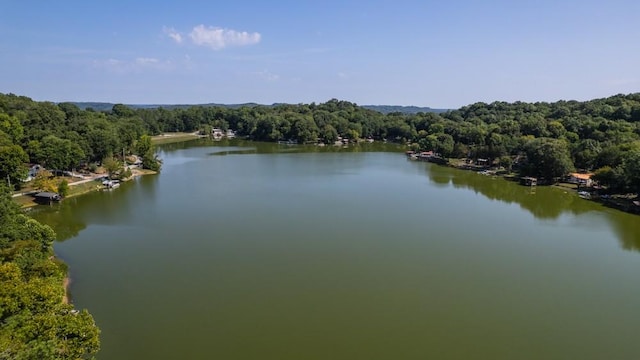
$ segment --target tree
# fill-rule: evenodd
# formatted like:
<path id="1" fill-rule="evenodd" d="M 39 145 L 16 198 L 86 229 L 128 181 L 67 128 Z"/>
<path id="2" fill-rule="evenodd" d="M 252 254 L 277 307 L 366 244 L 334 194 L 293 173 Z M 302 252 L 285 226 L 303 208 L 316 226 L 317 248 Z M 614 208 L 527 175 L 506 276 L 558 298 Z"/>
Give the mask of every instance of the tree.
<path id="1" fill-rule="evenodd" d="M 53 174 L 49 171 L 45 170 L 40 170 L 37 174 L 33 182 L 33 187 L 37 190 L 50 192 L 54 192 L 58 189 L 53 178 Z"/>
<path id="2" fill-rule="evenodd" d="M 108 174 L 109 178 L 115 178 L 119 176 L 119 175 L 123 170 L 123 165 L 121 162 L 114 158 L 110 157 L 103 160 L 103 165 Z"/>
<path id="3" fill-rule="evenodd" d="M 153 145 L 151 139 L 151 137 L 147 135 L 142 135 L 136 144 L 136 151 L 138 155 L 142 155 L 148 152 L 153 149 Z"/>
<path id="4" fill-rule="evenodd" d="M 440 154 L 441 156 L 446 158 L 450 157 L 453 152 L 454 148 L 454 141 L 451 135 L 447 134 L 438 134 L 436 138 L 437 139 L 436 152 Z"/>
<path id="5" fill-rule="evenodd" d="M 322 137 L 326 143 L 331 144 L 332 144 L 336 142 L 338 138 L 338 134 L 335 128 L 329 124 L 326 124 L 322 129 L 320 135 L 321 139 Z"/>
<path id="6" fill-rule="evenodd" d="M 20 122 L 20 120 L 16 117 L 8 115 L 9 114 L 0 113 L 0 131 L 6 133 L 14 144 L 18 144 L 22 140 L 24 133 L 23 127 Z"/>
<path id="7" fill-rule="evenodd" d="M 609 166 L 604 166 L 604 167 L 597 169 L 592 177 L 592 179 L 600 184 L 600 185 L 609 187 L 609 189 L 617 191 L 623 190 L 625 185 L 625 181 L 624 176 L 620 167 L 613 168 Z"/>
<path id="8" fill-rule="evenodd" d="M 68 195 L 69 189 L 69 185 L 66 179 L 63 179 L 58 185 L 57 191 L 60 196 L 65 197 Z"/>
<path id="9" fill-rule="evenodd" d="M 7 146 L 0 146 L 0 181 L 7 181 L 15 188 L 19 188 L 22 182 L 27 176 L 28 171 L 25 165 L 28 161 L 28 156 L 19 145 L 9 145 Z"/>
<path id="10" fill-rule="evenodd" d="M 547 138 L 537 138 L 527 143 L 525 151 L 527 156 L 528 164 L 525 170 L 528 174 L 545 179 L 549 181 L 554 181 L 558 178 L 563 176 L 575 169 L 568 150 L 566 142 L 562 140 Z"/>
<path id="11" fill-rule="evenodd" d="M 136 145 L 136 150 L 138 155 L 142 157 L 142 162 L 143 168 L 155 171 L 159 171 L 161 167 L 161 162 L 155 153 L 155 150 L 150 137 L 144 134 L 138 141 Z"/>
<path id="12" fill-rule="evenodd" d="M 143 156 L 142 160 L 142 164 L 144 169 L 148 169 L 154 171 L 160 171 L 162 163 L 162 162 L 152 151 L 149 151 Z"/>
<path id="13" fill-rule="evenodd" d="M 511 172 L 513 163 L 512 157 L 505 155 L 505 156 L 501 156 L 499 160 L 499 165 L 504 168 L 509 172 Z"/>
<path id="14" fill-rule="evenodd" d="M 66 139 L 62 139 L 52 135 L 43 138 L 34 150 L 34 159 L 37 163 L 41 163 L 47 168 L 54 170 L 69 170 L 76 166 L 81 161 L 85 158 L 84 152 L 78 144 Z"/>
<path id="15" fill-rule="evenodd" d="M 640 193 L 640 149 L 636 149 L 629 152 L 625 157 L 623 161 L 622 168 L 626 183 L 629 190 L 633 192 Z"/>

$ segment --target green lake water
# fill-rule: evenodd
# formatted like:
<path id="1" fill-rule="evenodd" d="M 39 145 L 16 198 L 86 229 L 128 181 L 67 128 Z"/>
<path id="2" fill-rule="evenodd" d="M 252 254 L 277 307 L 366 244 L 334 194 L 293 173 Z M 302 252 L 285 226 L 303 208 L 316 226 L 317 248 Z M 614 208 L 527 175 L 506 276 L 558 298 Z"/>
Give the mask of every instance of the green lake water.
<path id="1" fill-rule="evenodd" d="M 31 215 L 55 228 L 60 238 L 54 249 L 70 266 L 72 300 L 77 307 L 89 309 L 102 331 L 102 349 L 97 359 L 501 359 L 640 359 L 640 218 L 587 201 L 561 189 L 546 187 L 530 188 L 472 172 L 406 160 L 400 147 L 372 143 L 349 149 L 246 143 L 219 143 L 196 141 L 163 146 L 160 156 L 165 160 L 161 175 L 141 177 L 110 192 L 99 192 L 65 200 L 58 206 L 36 208 Z"/>

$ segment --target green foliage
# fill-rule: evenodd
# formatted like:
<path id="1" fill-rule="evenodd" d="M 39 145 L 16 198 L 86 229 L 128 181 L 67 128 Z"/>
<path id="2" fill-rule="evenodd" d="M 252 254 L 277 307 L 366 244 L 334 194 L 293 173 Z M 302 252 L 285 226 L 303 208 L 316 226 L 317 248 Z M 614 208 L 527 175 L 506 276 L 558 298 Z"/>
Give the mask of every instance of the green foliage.
<path id="1" fill-rule="evenodd" d="M 56 235 L 50 227 L 43 225 L 21 213 L 8 195 L 6 187 L 0 186 L 0 285 L 0 359 L 78 359 L 90 357 L 99 350 L 99 331 L 91 315 L 85 311 L 75 313 L 72 306 L 63 302 L 65 292 L 63 280 L 66 275 L 66 268 L 59 262 L 53 259 L 52 244 Z"/>
<path id="2" fill-rule="evenodd" d="M 638 193 L 640 192 L 640 149 L 635 149 L 627 153 L 623 161 L 622 170 L 627 187 L 631 191 Z"/>
<path id="3" fill-rule="evenodd" d="M 525 172 L 529 175 L 540 177 L 549 181 L 554 181 L 559 178 L 574 170 L 574 166 L 569 153 L 566 141 L 549 138 L 536 138 L 527 144 L 525 149 L 529 165 L 525 168 Z"/>
<path id="4" fill-rule="evenodd" d="M 11 141 L 16 144 L 20 143 L 23 137 L 24 132 L 23 127 L 20 121 L 17 117 L 8 115 L 9 114 L 0 113 L 0 132 L 3 132 L 8 135 Z"/>
<path id="5" fill-rule="evenodd" d="M 141 155 L 146 154 L 154 149 L 151 140 L 151 138 L 147 135 L 142 135 L 136 144 L 136 150 L 137 154 Z"/>
<path id="6" fill-rule="evenodd" d="M 13 188 L 17 188 L 21 185 L 21 181 L 27 177 L 28 170 L 25 165 L 29 158 L 20 145 L 15 145 L 0 146 L 0 181 L 9 181 Z"/>
<path id="7" fill-rule="evenodd" d="M 33 147 L 32 158 L 35 162 L 41 164 L 49 169 L 56 170 L 69 170 L 78 165 L 85 157 L 84 151 L 82 149 L 78 144 L 66 139 L 62 139 L 52 135 L 48 135 L 36 144 L 32 144 Z"/>
<path id="8" fill-rule="evenodd" d="M 148 169 L 154 171 L 159 171 L 162 163 L 155 153 L 155 147 L 152 145 L 150 137 L 144 134 L 138 141 L 136 145 L 136 149 L 138 153 L 142 158 L 142 165 L 144 169 Z"/>
<path id="9" fill-rule="evenodd" d="M 114 158 L 110 157 L 105 159 L 104 159 L 102 164 L 106 171 L 107 171 L 109 178 L 113 179 L 118 178 L 123 171 L 123 163 Z"/>
<path id="10" fill-rule="evenodd" d="M 53 178 L 53 174 L 46 170 L 40 170 L 37 174 L 32 184 L 33 188 L 40 191 L 55 192 L 57 188 Z"/>
<path id="11" fill-rule="evenodd" d="M 512 157 L 504 155 L 506 156 L 501 156 L 499 160 L 499 164 L 500 166 L 505 168 L 507 171 L 511 172 L 513 164 L 513 162 Z"/>
<path id="12" fill-rule="evenodd" d="M 142 160 L 142 164 L 144 169 L 148 169 L 154 171 L 160 171 L 162 163 L 162 161 L 154 154 L 149 152 L 143 156 Z"/>
<path id="13" fill-rule="evenodd" d="M 613 190 L 620 190 L 624 189 L 624 180 L 623 175 L 619 167 L 613 168 L 609 166 L 604 166 L 604 167 L 597 169 L 592 177 L 593 180 L 597 182 L 601 185 L 606 186 Z"/>
<path id="14" fill-rule="evenodd" d="M 66 179 L 63 179 L 59 184 L 57 190 L 58 194 L 63 197 L 65 197 L 68 195 L 69 189 L 69 185 Z"/>

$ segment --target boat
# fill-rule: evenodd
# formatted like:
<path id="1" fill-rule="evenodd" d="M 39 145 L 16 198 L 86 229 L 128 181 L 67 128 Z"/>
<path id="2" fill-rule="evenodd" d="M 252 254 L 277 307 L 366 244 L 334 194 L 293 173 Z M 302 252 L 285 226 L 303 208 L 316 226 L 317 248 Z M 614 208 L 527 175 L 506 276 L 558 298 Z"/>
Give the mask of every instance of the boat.
<path id="1" fill-rule="evenodd" d="M 120 184 L 119 180 L 106 180 L 102 182 L 102 184 L 104 187 L 104 189 L 114 189 L 119 187 L 120 185 Z"/>
<path id="2" fill-rule="evenodd" d="M 54 202 L 58 202 L 61 201 L 62 197 L 58 194 L 53 192 L 38 192 L 33 195 L 36 202 L 42 204 L 50 204 Z"/>
<path id="3" fill-rule="evenodd" d="M 578 191 L 578 196 L 584 199 L 591 199 L 591 193 L 590 193 L 586 191 Z"/>

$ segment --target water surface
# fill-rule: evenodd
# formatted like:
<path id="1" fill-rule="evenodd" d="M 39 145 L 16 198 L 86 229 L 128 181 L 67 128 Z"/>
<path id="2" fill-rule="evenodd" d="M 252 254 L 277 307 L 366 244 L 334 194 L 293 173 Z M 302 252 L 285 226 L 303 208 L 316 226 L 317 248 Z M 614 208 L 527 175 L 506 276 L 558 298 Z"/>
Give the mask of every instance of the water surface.
<path id="1" fill-rule="evenodd" d="M 89 308 L 102 330 L 101 359 L 629 359 L 640 357 L 638 306 L 640 302 L 640 218 L 581 199 L 560 189 L 540 187 L 534 190 L 500 179 L 425 163 L 407 161 L 397 148 L 377 145 L 347 149 L 238 143 L 215 144 L 203 141 L 164 146 L 162 174 L 144 177 L 113 190 L 66 200 L 58 207 L 40 207 L 33 216 L 53 226 L 63 241 L 56 244 L 56 252 L 71 265 L 73 302 L 80 308 Z"/>

